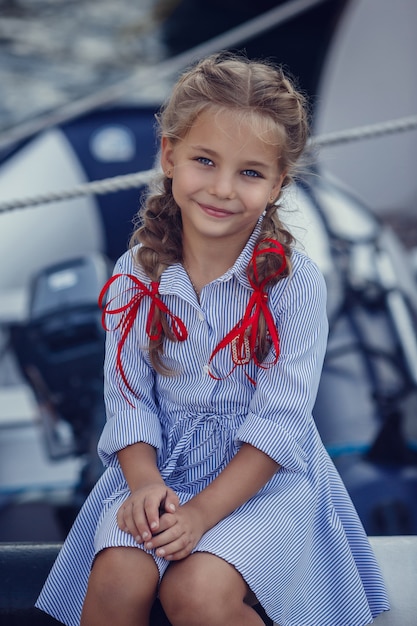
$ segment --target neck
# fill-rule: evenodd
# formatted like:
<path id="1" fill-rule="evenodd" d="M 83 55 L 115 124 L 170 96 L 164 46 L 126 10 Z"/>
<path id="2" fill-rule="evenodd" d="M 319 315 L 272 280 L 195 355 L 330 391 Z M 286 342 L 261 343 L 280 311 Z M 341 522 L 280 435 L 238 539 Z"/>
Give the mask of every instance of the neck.
<path id="1" fill-rule="evenodd" d="M 208 240 L 206 239 L 201 240 L 194 237 L 190 238 L 183 236 L 183 260 L 185 265 L 206 277 L 208 282 L 217 278 L 226 272 L 235 262 L 241 253 L 247 241 L 247 236 L 244 240 L 228 241 L 213 239 Z"/>
<path id="2" fill-rule="evenodd" d="M 240 232 L 230 236 L 216 238 L 216 237 L 209 238 L 201 236 L 199 232 L 193 229 L 190 231 L 186 224 L 183 224 L 183 236 L 182 240 L 183 264 L 193 284 L 195 290 L 199 293 L 205 285 L 222 276 L 226 271 L 232 267 L 241 253 L 253 231 Z"/>
<path id="3" fill-rule="evenodd" d="M 207 250 L 190 248 L 185 247 L 183 255 L 183 264 L 193 283 L 196 290 L 201 291 L 202 287 L 210 282 L 223 275 L 235 262 L 241 251 L 235 254 L 225 254 L 223 250 L 216 250 L 216 245 Z"/>
<path id="4" fill-rule="evenodd" d="M 203 246 L 197 249 L 196 246 L 185 246 L 183 248 L 183 265 L 198 296 L 199 296 L 204 286 L 223 275 L 235 262 L 241 251 L 241 249 L 232 254 L 229 249 L 225 253 L 224 246 L 220 247 L 215 245 Z"/>

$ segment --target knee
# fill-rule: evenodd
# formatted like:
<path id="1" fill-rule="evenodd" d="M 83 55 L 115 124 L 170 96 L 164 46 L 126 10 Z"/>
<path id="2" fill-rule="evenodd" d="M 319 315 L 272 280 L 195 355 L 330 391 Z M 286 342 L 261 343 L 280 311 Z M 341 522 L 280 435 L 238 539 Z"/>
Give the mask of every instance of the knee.
<path id="1" fill-rule="evenodd" d="M 190 617 L 198 615 L 204 610 L 204 606 L 205 596 L 203 592 L 204 584 L 202 577 L 198 574 L 192 577 L 182 574 L 181 569 L 170 566 L 170 573 L 167 572 L 162 581 L 159 595 L 161 603 L 168 618 L 173 625 L 178 624 L 191 624 Z"/>
<path id="2" fill-rule="evenodd" d="M 89 592 L 94 594 L 103 606 L 109 604 L 113 606 L 116 598 L 118 604 L 127 605 L 140 604 L 146 601 L 152 602 L 156 594 L 158 579 L 157 571 L 151 572 L 156 568 L 152 559 L 153 568 L 143 566 L 143 556 L 149 556 L 139 550 L 130 548 L 110 548 L 102 551 L 97 556 L 92 569 L 89 582 Z"/>
<path id="3" fill-rule="evenodd" d="M 190 626 L 201 623 L 201 616 L 204 616 L 204 624 L 210 624 L 223 623 L 224 612 L 228 602 L 227 593 L 223 598 L 220 589 L 213 589 L 209 579 L 204 570 L 185 571 L 180 568 L 171 567 L 162 580 L 159 596 L 164 610 L 169 620 L 173 625 Z"/>

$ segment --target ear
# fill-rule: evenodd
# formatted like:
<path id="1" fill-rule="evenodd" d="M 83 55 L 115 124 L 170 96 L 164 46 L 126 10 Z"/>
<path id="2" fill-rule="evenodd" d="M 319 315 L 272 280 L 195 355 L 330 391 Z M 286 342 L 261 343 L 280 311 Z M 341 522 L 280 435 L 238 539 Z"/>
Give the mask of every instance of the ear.
<path id="1" fill-rule="evenodd" d="M 174 150 L 172 142 L 165 136 L 162 136 L 161 143 L 161 149 L 160 156 L 161 166 L 164 172 L 172 171 L 174 166 L 173 153 Z"/>
<path id="2" fill-rule="evenodd" d="M 274 186 L 272 187 L 270 197 L 274 197 L 276 201 L 281 191 L 282 183 L 284 182 L 285 178 L 287 175 L 287 170 L 284 170 L 278 177 Z"/>

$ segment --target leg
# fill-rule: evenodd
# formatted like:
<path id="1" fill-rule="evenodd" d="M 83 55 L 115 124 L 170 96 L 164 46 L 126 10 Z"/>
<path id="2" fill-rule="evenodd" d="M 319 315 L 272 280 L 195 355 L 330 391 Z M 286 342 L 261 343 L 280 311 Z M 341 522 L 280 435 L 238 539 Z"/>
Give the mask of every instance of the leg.
<path id="1" fill-rule="evenodd" d="M 260 626 L 264 624 L 262 620 L 246 601 L 250 595 L 250 591 L 246 583 L 236 569 L 225 561 L 209 553 L 194 553 L 185 559 L 171 564 L 163 577 L 160 589 L 160 600 L 169 620 L 173 626 L 243 626 Z"/>
<path id="2" fill-rule="evenodd" d="M 90 576 L 88 587 L 81 618 L 81 626 L 135 626 L 148 626 L 150 612 L 156 596 L 159 579 L 159 573 L 153 558 L 148 554 L 137 548 L 116 547 L 106 549 L 98 554 L 94 563 Z"/>

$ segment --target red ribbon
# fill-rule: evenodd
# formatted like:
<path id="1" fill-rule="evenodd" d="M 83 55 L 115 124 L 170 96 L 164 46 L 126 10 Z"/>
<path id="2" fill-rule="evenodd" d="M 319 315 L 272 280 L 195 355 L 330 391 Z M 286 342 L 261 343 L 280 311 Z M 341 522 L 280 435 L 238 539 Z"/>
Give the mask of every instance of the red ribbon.
<path id="1" fill-rule="evenodd" d="M 274 278 L 282 274 L 287 265 L 284 248 L 278 241 L 268 238 L 258 243 L 255 247 L 248 269 L 252 266 L 254 278 L 248 273 L 248 279 L 254 291 L 250 298 L 243 317 L 221 341 L 214 350 L 209 360 L 209 366 L 216 355 L 230 344 L 232 348 L 232 360 L 234 365 L 227 376 L 231 374 L 238 365 L 244 365 L 253 359 L 254 363 L 258 366 L 265 369 L 275 364 L 278 360 L 280 349 L 278 332 L 272 315 L 268 305 L 268 294 L 265 290 L 266 285 Z M 259 362 L 256 353 L 256 346 L 260 314 L 263 313 L 271 340 L 275 350 L 275 356 L 273 361 L 266 364 Z M 272 253 L 281 256 L 281 264 L 277 270 L 259 282 L 257 262 L 258 257 Z M 210 376 L 220 381 L 220 379 L 210 372 Z M 252 383 L 256 382 L 248 376 Z"/>
<path id="2" fill-rule="evenodd" d="M 104 285 L 99 295 L 98 303 L 102 311 L 102 326 L 106 331 L 110 330 L 106 324 L 106 315 L 121 315 L 120 319 L 114 330 L 121 328 L 121 336 L 117 349 L 116 370 L 120 375 L 125 385 L 131 392 L 135 393 L 131 387 L 124 372 L 121 355 L 123 347 L 135 320 L 138 310 L 143 298 L 147 296 L 151 298 L 151 303 L 146 324 L 146 332 L 150 340 L 159 340 L 162 334 L 162 325 L 160 321 L 155 324 L 154 316 L 157 309 L 166 314 L 171 321 L 173 333 L 180 342 L 187 339 L 188 334 L 186 326 L 179 317 L 173 314 L 159 297 L 159 282 L 150 282 L 150 288 L 133 275 L 129 274 L 115 274 Z M 104 304 L 104 298 L 107 291 L 114 282 L 121 277 L 130 279 L 134 284 Z M 111 304 L 122 295 L 133 291 L 133 295 L 127 303 L 117 308 L 111 308 Z"/>
<path id="3" fill-rule="evenodd" d="M 287 266 L 284 248 L 279 242 L 273 239 L 265 239 L 256 245 L 248 268 L 248 278 L 253 290 L 243 317 L 226 335 L 215 348 L 209 360 L 209 366 L 217 354 L 227 346 L 231 346 L 233 367 L 227 376 L 231 374 L 238 365 L 246 365 L 251 359 L 258 366 L 264 369 L 275 364 L 279 356 L 279 336 L 268 303 L 268 294 L 265 288 L 270 281 L 283 273 Z M 120 319 L 113 330 L 121 328 L 121 336 L 117 348 L 116 369 L 128 390 L 135 393 L 128 381 L 123 368 L 122 359 L 122 350 L 136 317 L 140 305 L 144 297 L 151 297 L 151 303 L 146 323 L 146 332 L 150 340 L 159 340 L 163 332 L 161 321 L 155 322 L 155 313 L 157 308 L 171 320 L 172 331 L 179 342 L 188 338 L 187 328 L 180 318 L 172 313 L 159 297 L 159 282 L 151 282 L 149 286 L 130 274 L 115 274 L 105 284 L 100 292 L 98 302 L 102 312 L 102 325 L 106 332 L 110 330 L 105 323 L 106 315 L 120 315 Z M 258 360 L 256 353 L 259 320 L 261 313 L 263 313 L 270 338 L 275 350 L 275 359 L 267 364 Z M 260 281 L 257 264 L 258 257 L 271 253 L 281 256 L 281 263 L 278 269 Z M 105 294 L 112 284 L 120 278 L 129 278 L 134 284 L 104 304 Z M 129 292 L 134 292 L 129 301 L 121 307 L 111 308 L 112 304 L 116 299 Z M 220 379 L 210 372 L 211 378 Z M 253 279 L 249 271 L 253 267 Z M 249 380 L 255 384 L 254 380 L 248 376 Z M 124 397 L 131 403 L 121 390 Z"/>

